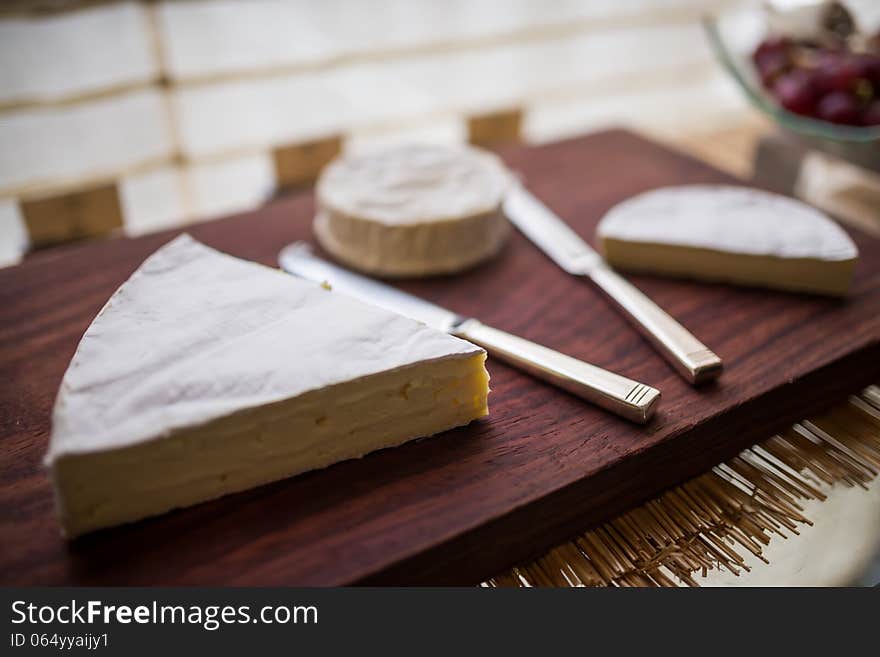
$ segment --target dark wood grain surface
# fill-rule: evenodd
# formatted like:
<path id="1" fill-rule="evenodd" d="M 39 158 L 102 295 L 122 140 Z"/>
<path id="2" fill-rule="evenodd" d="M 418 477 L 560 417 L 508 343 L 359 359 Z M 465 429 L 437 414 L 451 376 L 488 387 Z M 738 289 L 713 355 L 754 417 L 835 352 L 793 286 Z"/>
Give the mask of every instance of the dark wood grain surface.
<path id="1" fill-rule="evenodd" d="M 657 418 L 644 428 L 629 424 L 492 360 L 491 418 L 462 429 L 126 527 L 102 531 L 69 544 L 59 537 L 48 480 L 41 464 L 50 431 L 50 412 L 59 382 L 85 328 L 112 292 L 145 258 L 175 233 L 168 232 L 135 239 L 114 239 L 37 253 L 20 266 L 0 271 L 0 584 L 218 584 L 263 585 L 370 583 L 472 583 L 539 552 L 598 521 L 707 468 L 787 424 L 834 402 L 880 375 L 880 243 L 854 233 L 862 255 L 851 296 L 845 301 L 645 277 L 631 279 L 722 357 L 727 369 L 717 386 L 689 388 L 589 284 L 566 275 L 517 233 L 500 259 L 458 277 L 401 284 L 405 288 L 464 313 L 659 388 L 664 394 Z M 614 131 L 535 148 L 513 147 L 503 154 L 525 177 L 531 189 L 588 238 L 608 207 L 635 193 L 667 184 L 730 181 L 707 166 L 624 132 Z M 199 240 L 236 255 L 274 265 L 277 251 L 290 240 L 308 238 L 314 201 L 305 193 L 276 201 L 258 211 L 189 228 Z"/>

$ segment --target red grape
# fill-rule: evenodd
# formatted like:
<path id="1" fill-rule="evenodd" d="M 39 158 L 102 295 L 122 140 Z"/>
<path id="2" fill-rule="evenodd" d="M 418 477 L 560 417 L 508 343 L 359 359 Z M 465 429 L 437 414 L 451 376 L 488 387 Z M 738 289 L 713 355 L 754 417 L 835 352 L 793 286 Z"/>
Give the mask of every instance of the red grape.
<path id="1" fill-rule="evenodd" d="M 863 68 L 855 58 L 847 56 L 838 56 L 821 63 L 817 69 L 818 79 L 821 80 L 820 85 L 823 91 L 838 91 L 847 92 L 853 90 L 858 80 L 863 77 Z"/>
<path id="2" fill-rule="evenodd" d="M 852 52 L 844 42 L 825 46 L 805 41 L 794 41 L 786 37 L 774 36 L 762 41 L 752 54 L 753 63 L 762 83 L 783 107 L 792 112 L 839 124 L 858 125 L 880 125 L 880 52 Z"/>
<path id="3" fill-rule="evenodd" d="M 833 91 L 821 98 L 818 103 L 816 109 L 816 114 L 818 118 L 834 123 L 841 124 L 855 125 L 859 122 L 860 110 L 860 103 L 852 94 L 842 91 Z"/>
<path id="4" fill-rule="evenodd" d="M 811 115 L 815 107 L 816 93 L 815 85 L 812 77 L 802 70 L 795 70 L 779 78 L 775 83 L 772 90 L 774 95 L 785 108 L 792 112 L 807 115 Z"/>
<path id="5" fill-rule="evenodd" d="M 858 64 L 860 76 L 869 81 L 877 90 L 880 86 L 880 56 L 871 54 L 861 54 L 856 57 Z"/>
<path id="6" fill-rule="evenodd" d="M 777 52 L 786 52 L 792 44 L 791 40 L 787 38 L 778 36 L 771 36 L 762 41 L 757 47 L 753 54 L 753 59 L 756 59 L 768 53 Z"/>
<path id="7" fill-rule="evenodd" d="M 791 44 L 790 40 L 779 37 L 771 37 L 762 42 L 753 53 L 753 62 L 765 87 L 770 86 L 777 76 L 789 68 L 791 62 L 789 51 Z"/>
<path id="8" fill-rule="evenodd" d="M 861 119 L 861 123 L 866 126 L 880 126 L 880 100 L 875 100 L 867 106 L 862 115 Z"/>
<path id="9" fill-rule="evenodd" d="M 790 65 L 790 61 L 788 55 L 783 52 L 770 52 L 755 60 L 755 65 L 759 73 L 762 83 L 766 87 L 770 87 L 777 77 L 787 71 Z"/>

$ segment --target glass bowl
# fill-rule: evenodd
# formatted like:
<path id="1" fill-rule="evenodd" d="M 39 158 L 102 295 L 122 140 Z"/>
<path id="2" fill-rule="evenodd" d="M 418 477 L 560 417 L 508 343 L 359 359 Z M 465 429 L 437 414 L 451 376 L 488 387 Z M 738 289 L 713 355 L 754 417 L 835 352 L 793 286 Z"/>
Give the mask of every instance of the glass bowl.
<path id="1" fill-rule="evenodd" d="M 759 6 L 743 6 L 703 20 L 703 26 L 710 44 L 718 60 L 732 77 L 751 103 L 759 110 L 774 120 L 776 124 L 802 141 L 809 147 L 821 150 L 876 171 L 880 171 L 880 126 L 863 127 L 839 125 L 803 116 L 790 112 L 777 103 L 763 88 L 751 60 L 751 54 L 767 33 L 763 11 Z"/>

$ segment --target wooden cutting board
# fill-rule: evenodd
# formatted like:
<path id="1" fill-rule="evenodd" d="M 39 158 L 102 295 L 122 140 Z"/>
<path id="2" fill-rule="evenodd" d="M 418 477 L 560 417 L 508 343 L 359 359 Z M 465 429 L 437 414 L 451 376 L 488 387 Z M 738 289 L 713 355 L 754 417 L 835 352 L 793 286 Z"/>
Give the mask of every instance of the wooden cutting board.
<path id="1" fill-rule="evenodd" d="M 566 275 L 518 233 L 498 260 L 461 276 L 400 284 L 404 288 L 463 313 L 659 388 L 664 396 L 657 417 L 645 427 L 634 426 L 491 359 L 491 417 L 462 429 L 129 526 L 100 532 L 67 545 L 59 536 L 49 484 L 41 463 L 50 430 L 50 412 L 59 382 L 85 328 L 112 292 L 151 253 L 176 233 L 167 232 L 136 239 L 114 239 L 39 252 L 20 266 L 0 271 L 0 584 L 157 584 L 268 585 L 370 583 L 475 583 L 695 474 L 876 379 L 880 373 L 880 242 L 853 233 L 861 254 L 852 295 L 845 301 L 639 276 L 631 280 L 725 359 L 726 372 L 716 385 L 696 390 L 685 384 L 588 283 Z M 703 164 L 620 130 L 538 147 L 512 147 L 503 155 L 525 178 L 530 188 L 588 239 L 605 210 L 633 194 L 668 184 L 734 181 Z M 276 201 L 254 212 L 190 228 L 190 233 L 213 247 L 271 265 L 284 243 L 309 238 L 314 199 L 306 193 Z"/>

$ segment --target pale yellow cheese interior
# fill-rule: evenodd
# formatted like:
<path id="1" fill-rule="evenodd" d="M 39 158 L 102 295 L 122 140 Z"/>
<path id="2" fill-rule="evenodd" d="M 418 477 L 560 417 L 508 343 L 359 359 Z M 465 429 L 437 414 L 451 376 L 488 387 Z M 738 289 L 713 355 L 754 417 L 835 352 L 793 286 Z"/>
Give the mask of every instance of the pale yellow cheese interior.
<path id="1" fill-rule="evenodd" d="M 687 278 L 694 278 L 754 286 L 769 287 L 793 291 L 842 296 L 848 292 L 857 259 L 835 260 L 821 260 L 813 258 L 783 258 L 767 255 L 736 253 L 686 246 L 617 240 L 605 236 L 600 243 L 606 259 L 613 267 L 628 271 L 659 274 Z"/>
<path id="2" fill-rule="evenodd" d="M 69 538 L 100 528 L 138 520 L 301 473 L 466 424 L 487 414 L 488 379 L 484 352 L 423 362 L 308 392 L 297 397 L 241 411 L 152 440 L 115 449 L 66 454 L 54 460 L 52 468 L 62 525 Z"/>

